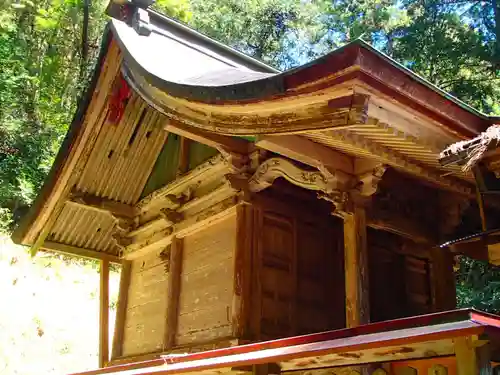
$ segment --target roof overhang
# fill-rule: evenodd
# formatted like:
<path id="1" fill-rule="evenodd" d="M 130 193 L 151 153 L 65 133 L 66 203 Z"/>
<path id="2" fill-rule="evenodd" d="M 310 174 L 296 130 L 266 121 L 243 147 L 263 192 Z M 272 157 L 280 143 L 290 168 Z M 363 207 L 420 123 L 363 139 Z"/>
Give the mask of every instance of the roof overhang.
<path id="1" fill-rule="evenodd" d="M 437 162 L 437 155 L 446 145 L 478 134 L 495 121 L 445 93 L 360 40 L 355 41 L 313 62 L 283 73 L 218 43 L 158 13 L 148 10 L 152 32 L 148 35 L 140 35 L 125 22 L 113 18 L 106 30 L 103 45 L 94 75 L 45 184 L 30 211 L 13 235 L 15 242 L 32 246 L 55 222 L 73 184 L 87 190 L 81 175 L 101 136 L 98 110 L 91 106 L 92 101 L 105 101 L 111 89 L 107 80 L 105 88 L 99 87 L 111 65 L 124 76 L 128 83 L 143 100 L 163 115 L 155 126 L 170 131 L 174 128 L 186 133 L 203 132 L 224 138 L 248 136 L 259 147 L 276 141 L 268 138 L 263 141 L 262 137 L 296 136 L 316 147 L 333 148 L 355 157 L 371 158 L 423 179 L 432 184 L 463 195 L 471 195 L 471 178 L 461 173 L 459 166 L 451 171 L 454 176 L 448 176 Z M 132 206 L 138 203 L 139 194 L 127 195 L 114 194 L 112 200 Z M 163 134 L 158 134 L 158 141 L 148 154 L 153 163 L 160 150 Z M 139 192 L 143 177 L 130 176 Z M 95 190 L 96 195 L 106 199 L 106 192 Z M 67 212 L 64 221 L 78 212 Z"/>

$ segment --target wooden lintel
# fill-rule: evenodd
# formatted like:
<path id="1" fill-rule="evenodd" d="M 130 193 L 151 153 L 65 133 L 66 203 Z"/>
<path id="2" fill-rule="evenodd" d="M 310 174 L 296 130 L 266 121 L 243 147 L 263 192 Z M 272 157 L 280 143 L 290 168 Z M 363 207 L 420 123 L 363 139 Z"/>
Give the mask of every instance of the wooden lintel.
<path id="1" fill-rule="evenodd" d="M 92 259 L 97 260 L 104 260 L 108 261 L 112 263 L 120 264 L 121 260 L 118 256 L 99 251 L 83 248 L 78 247 L 56 242 L 46 241 L 42 244 L 42 249 L 68 255 L 76 256 L 82 258 Z"/>
<path id="2" fill-rule="evenodd" d="M 171 244 L 170 259 L 170 271 L 168 277 L 168 295 L 164 341 L 164 349 L 168 350 L 173 348 L 175 344 L 175 339 L 177 332 L 179 305 L 180 293 L 183 252 L 183 240 L 178 238 L 174 237 Z"/>
<path id="3" fill-rule="evenodd" d="M 351 175 L 354 173 L 354 163 L 352 158 L 344 154 L 322 145 L 314 142 L 302 136 L 296 135 L 284 135 L 282 136 L 266 136 L 258 138 L 255 143 L 258 147 L 281 155 L 286 157 L 314 167 L 320 167 L 324 166 L 333 170 L 338 170 Z"/>
<path id="4" fill-rule="evenodd" d="M 119 202 L 85 193 L 75 192 L 71 194 L 68 203 L 72 204 L 79 205 L 88 209 L 109 213 L 115 217 L 120 218 L 133 219 L 138 213 L 137 209 L 133 206 L 129 205 Z"/>
<path id="5" fill-rule="evenodd" d="M 346 302 L 346 326 L 349 328 L 369 323 L 370 317 L 369 306 L 368 263 L 367 242 L 366 219 L 365 207 L 355 206 L 351 213 L 344 215 L 344 251 Z"/>
<path id="6" fill-rule="evenodd" d="M 222 148 L 227 151 L 245 155 L 252 151 L 251 148 L 253 144 L 241 138 L 239 138 L 211 133 L 182 124 L 176 123 L 172 120 L 169 120 L 165 127 L 167 131 L 206 145 L 218 149 Z"/>
<path id="7" fill-rule="evenodd" d="M 100 285 L 99 308 L 99 367 L 102 368 L 108 364 L 109 360 L 109 262 L 105 260 L 101 260 L 100 265 Z"/>
<path id="8" fill-rule="evenodd" d="M 116 315 L 114 333 L 113 338 L 111 360 L 113 360 L 122 356 L 123 338 L 125 326 L 125 320 L 129 287 L 130 283 L 131 269 L 131 262 L 127 261 L 123 261 L 121 270 L 120 279 L 119 292 Z"/>

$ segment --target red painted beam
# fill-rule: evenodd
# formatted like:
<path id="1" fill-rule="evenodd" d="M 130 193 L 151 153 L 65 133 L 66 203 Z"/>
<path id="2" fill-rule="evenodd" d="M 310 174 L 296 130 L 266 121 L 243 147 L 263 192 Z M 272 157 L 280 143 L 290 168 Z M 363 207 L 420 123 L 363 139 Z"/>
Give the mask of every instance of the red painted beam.
<path id="1" fill-rule="evenodd" d="M 174 357 L 108 367 L 104 369 L 76 374 L 81 375 L 116 374 L 125 375 L 154 374 L 177 374 L 191 372 L 198 372 L 267 363 L 281 363 L 302 358 L 315 357 L 323 355 L 356 351 L 447 339 L 457 337 L 483 333 L 488 327 L 500 327 L 500 318 L 471 310 L 460 310 L 434 314 L 366 325 L 350 329 L 346 329 L 271 341 Z"/>

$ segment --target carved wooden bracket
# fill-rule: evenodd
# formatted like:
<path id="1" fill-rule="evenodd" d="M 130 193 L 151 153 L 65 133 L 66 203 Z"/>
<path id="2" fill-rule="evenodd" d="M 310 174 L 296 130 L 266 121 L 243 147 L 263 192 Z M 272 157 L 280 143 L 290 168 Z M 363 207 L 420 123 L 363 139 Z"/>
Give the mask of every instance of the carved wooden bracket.
<path id="1" fill-rule="evenodd" d="M 221 154 L 224 160 L 224 164 L 228 166 L 232 174 L 233 173 L 242 173 L 249 169 L 250 163 L 250 159 L 248 155 L 240 154 L 233 152 L 228 151 L 222 147 L 217 147 L 217 149 Z"/>
<path id="2" fill-rule="evenodd" d="M 361 175 L 357 176 L 358 183 L 356 185 L 360 195 L 364 197 L 369 197 L 376 193 L 378 188 L 379 183 L 381 180 L 383 175 L 387 169 L 387 166 L 380 164 L 368 172 Z"/>
<path id="3" fill-rule="evenodd" d="M 440 226 L 440 237 L 445 237 L 453 233 L 454 229 L 459 225 L 462 219 L 463 213 L 469 208 L 471 201 L 466 197 L 455 194 L 449 193 L 440 193 L 439 198 L 439 204 L 440 210 L 438 211 L 445 216 L 439 220 Z"/>
<path id="4" fill-rule="evenodd" d="M 176 211 L 169 208 L 164 208 L 160 210 L 160 215 L 166 220 L 172 223 L 178 223 L 184 219 L 184 217 L 182 213 Z"/>
<path id="5" fill-rule="evenodd" d="M 284 178 L 291 183 L 300 187 L 311 190 L 320 191 L 328 195 L 338 191 L 341 180 L 337 177 L 335 173 L 327 172 L 326 169 L 322 171 L 309 171 L 299 168 L 291 162 L 283 158 L 275 157 L 264 161 L 257 169 L 248 182 L 248 189 L 252 192 L 259 192 L 269 187 L 273 184 L 274 180 L 280 177 Z"/>
<path id="6" fill-rule="evenodd" d="M 226 178 L 233 189 L 243 193 L 244 197 L 251 193 L 257 193 L 271 186 L 276 179 L 280 177 L 297 186 L 318 192 L 318 198 L 331 202 L 335 207 L 335 213 L 339 215 L 351 211 L 350 207 L 354 203 L 374 194 L 387 167 L 380 164 L 358 176 L 353 176 L 340 171 L 334 171 L 324 166 L 320 165 L 317 170 L 307 170 L 299 167 L 287 159 L 279 157 L 273 157 L 260 164 L 253 175 L 249 176 L 247 173 L 231 174 L 226 175 Z"/>
<path id="7" fill-rule="evenodd" d="M 165 268 L 165 273 L 166 273 L 170 272 L 171 254 L 171 245 L 169 245 L 159 253 L 159 258 L 166 263 L 165 264 L 164 266 Z"/>

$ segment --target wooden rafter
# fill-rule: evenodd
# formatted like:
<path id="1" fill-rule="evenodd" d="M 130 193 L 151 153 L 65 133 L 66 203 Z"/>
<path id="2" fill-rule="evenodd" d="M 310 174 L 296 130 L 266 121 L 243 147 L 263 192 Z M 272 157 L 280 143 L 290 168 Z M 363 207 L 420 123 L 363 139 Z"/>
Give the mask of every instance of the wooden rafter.
<path id="1" fill-rule="evenodd" d="M 42 249 L 59 253 L 64 254 L 76 256 L 83 258 L 102 260 L 108 261 L 112 263 L 120 264 L 122 262 L 118 256 L 95 250 L 78 247 L 56 242 L 46 241 L 42 244 Z"/>
<path id="2" fill-rule="evenodd" d="M 472 196 L 472 191 L 469 185 L 449 177 L 442 176 L 439 172 L 426 167 L 411 160 L 396 151 L 390 149 L 367 139 L 362 136 L 346 131 L 338 130 L 340 131 L 329 131 L 322 133 L 308 133 L 308 137 L 319 142 L 328 144 L 328 146 L 353 154 L 358 154 L 365 157 L 374 159 L 424 179 L 433 184 L 441 187 L 446 190 L 456 192 L 465 195 Z"/>
<path id="3" fill-rule="evenodd" d="M 136 216 L 137 212 L 136 207 L 112 200 L 96 196 L 86 193 L 77 192 L 73 192 L 70 196 L 68 203 L 78 205 L 85 208 L 101 212 L 109 213 L 113 216 L 117 218 L 121 218 L 132 219 Z"/>
<path id="4" fill-rule="evenodd" d="M 252 144 L 245 140 L 244 139 L 210 133 L 190 126 L 179 123 L 173 120 L 169 120 L 165 127 L 167 131 L 206 145 L 218 149 L 223 149 L 227 151 L 242 154 L 247 154 L 251 149 Z"/>

